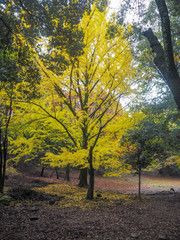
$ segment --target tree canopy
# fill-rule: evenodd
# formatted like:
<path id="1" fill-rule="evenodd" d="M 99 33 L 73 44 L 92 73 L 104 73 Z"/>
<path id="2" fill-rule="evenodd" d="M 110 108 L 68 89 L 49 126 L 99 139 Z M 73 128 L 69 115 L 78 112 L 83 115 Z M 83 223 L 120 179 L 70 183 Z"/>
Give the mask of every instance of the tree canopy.
<path id="1" fill-rule="evenodd" d="M 139 171 L 154 162 L 155 157 L 159 162 L 165 151 L 170 155 L 178 156 L 179 116 L 174 106 L 173 97 L 177 106 L 179 107 L 179 59 L 178 55 L 179 49 L 178 31 L 179 27 L 178 12 L 178 5 L 174 8 L 175 1 L 150 1 L 148 12 L 136 23 L 126 23 L 125 18 L 125 4 L 117 16 L 108 14 L 108 1 L 60 1 L 56 0 L 50 1 L 43 0 L 23 1 L 9 0 L 0 2 L 1 9 L 0 24 L 1 28 L 0 37 L 0 71 L 1 75 L 0 130 L 1 143 L 0 150 L 1 157 L 0 168 L 1 191 L 2 191 L 8 152 L 14 162 L 24 159 L 29 160 L 38 159 L 38 163 L 46 164 L 52 167 L 62 167 L 71 166 L 89 170 L 89 186 L 86 199 L 93 199 L 94 183 L 94 170 L 103 167 L 105 174 L 112 176 L 118 175 L 132 167 L 136 167 Z M 163 97 L 153 100 L 153 93 L 148 88 L 154 84 Z M 163 141 L 166 139 L 174 139 L 174 148 L 169 145 Z M 152 24 L 152 29 L 141 29 L 142 24 Z M 148 40 L 153 51 L 153 56 L 148 47 Z M 140 13 L 143 8 L 139 3 L 138 8 Z M 130 0 L 125 3 L 130 4 L 134 0 Z M 155 13 L 152 19 L 152 8 Z M 170 20 L 173 24 L 170 29 Z M 152 30 L 156 31 L 157 38 Z M 171 94 L 166 87 L 170 88 Z M 146 42 L 144 36 L 148 39 Z"/>

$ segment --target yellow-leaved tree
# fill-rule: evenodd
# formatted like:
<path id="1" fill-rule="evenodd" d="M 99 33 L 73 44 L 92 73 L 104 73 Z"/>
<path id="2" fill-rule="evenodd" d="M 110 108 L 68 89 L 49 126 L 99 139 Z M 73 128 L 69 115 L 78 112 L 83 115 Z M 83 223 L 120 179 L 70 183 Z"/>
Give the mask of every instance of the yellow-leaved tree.
<path id="1" fill-rule="evenodd" d="M 47 117 L 46 121 L 57 126 L 67 137 L 71 143 L 67 146 L 62 146 L 60 151 L 55 154 L 52 152 L 47 152 L 43 161 L 53 166 L 63 166 L 70 163 L 73 166 L 80 166 L 83 168 L 89 167 L 89 185 L 86 199 L 93 199 L 94 185 L 94 167 L 98 168 L 100 165 L 104 165 L 103 156 L 107 155 L 107 149 L 102 152 L 101 143 L 105 139 L 103 144 L 110 148 L 111 161 L 107 162 L 112 169 L 122 165 L 120 161 L 113 161 L 118 159 L 118 153 L 116 148 L 116 144 L 107 144 L 110 138 L 106 136 L 106 129 L 109 123 L 117 116 L 123 115 L 120 101 L 123 96 L 131 92 L 131 87 L 135 71 L 132 69 L 131 62 L 132 58 L 130 44 L 123 36 L 125 29 L 115 23 L 113 19 L 107 20 L 106 12 L 100 12 L 94 4 L 89 12 L 85 13 L 79 25 L 79 29 L 83 31 L 84 37 L 84 47 L 82 56 L 70 57 L 64 53 L 64 57 L 71 63 L 62 74 L 58 72 L 55 67 L 51 70 L 43 63 L 37 55 L 35 60 L 41 73 L 41 85 L 39 90 L 41 94 L 41 99 L 29 102 L 31 105 L 31 111 L 38 111 L 38 114 L 42 114 Z M 56 51 L 56 57 L 59 50 L 62 57 L 63 51 L 58 49 L 54 48 L 50 51 L 52 56 Z M 54 62 L 54 66 L 58 63 Z"/>
<path id="2" fill-rule="evenodd" d="M 126 132 L 128 129 L 132 129 L 140 120 L 144 118 L 144 114 L 142 112 L 138 112 L 128 111 L 127 110 L 116 116 L 114 118 L 107 126 L 104 132 L 103 137 L 100 137 L 97 144 L 94 149 L 94 154 L 93 156 L 96 160 L 94 164 L 96 170 L 97 169 L 101 166 L 105 169 L 105 175 L 108 176 L 121 176 L 122 172 L 129 172 L 130 166 L 124 161 L 124 157 L 125 147 L 120 144 L 122 137 Z"/>

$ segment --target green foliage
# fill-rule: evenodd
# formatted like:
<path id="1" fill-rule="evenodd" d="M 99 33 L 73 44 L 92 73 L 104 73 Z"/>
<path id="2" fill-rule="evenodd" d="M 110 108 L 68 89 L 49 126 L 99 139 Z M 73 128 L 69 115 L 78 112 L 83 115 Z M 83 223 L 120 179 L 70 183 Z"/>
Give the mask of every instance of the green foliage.
<path id="1" fill-rule="evenodd" d="M 125 151 L 127 154 L 126 159 L 134 168 L 138 168 L 138 158 L 142 168 L 152 168 L 147 166 L 153 165 L 152 169 L 160 169 L 164 167 L 172 165 L 177 166 L 179 149 L 179 139 L 180 129 L 179 114 L 176 109 L 174 102 L 171 95 L 170 95 L 160 101 L 142 106 L 136 110 L 144 112 L 144 118 L 139 123 L 134 125 L 133 128 L 129 129 L 122 139 L 122 143 L 123 143 L 125 147 Z"/>
<path id="2" fill-rule="evenodd" d="M 2 86 L 3 84 L 7 84 L 11 82 L 17 82 L 17 70 L 18 72 L 17 65 L 17 56 L 16 54 L 11 52 L 7 50 L 6 51 L 2 50 L 0 50 L 0 68 L 1 82 Z"/>
<path id="3" fill-rule="evenodd" d="M 166 141 L 168 141 L 168 136 L 169 130 L 168 130 L 166 121 L 163 122 L 163 120 L 161 117 L 161 122 L 156 119 L 153 117 L 148 116 L 148 118 L 144 118 L 139 124 L 135 125 L 133 129 L 129 129 L 126 134 L 122 137 L 122 144 L 126 147 L 125 151 L 126 157 L 128 163 L 131 164 L 134 169 L 139 170 L 139 168 L 145 168 L 153 162 L 153 160 L 163 155 L 165 150 L 166 150 L 167 143 L 164 141 L 164 137 L 166 137 Z"/>

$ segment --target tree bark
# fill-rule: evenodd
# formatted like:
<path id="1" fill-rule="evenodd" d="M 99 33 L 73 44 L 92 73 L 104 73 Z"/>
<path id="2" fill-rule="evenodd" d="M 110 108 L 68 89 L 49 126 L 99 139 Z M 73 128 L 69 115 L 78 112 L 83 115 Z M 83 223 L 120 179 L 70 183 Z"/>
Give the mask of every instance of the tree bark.
<path id="1" fill-rule="evenodd" d="M 3 154 L 2 143 L 2 139 L 1 124 L 0 127 L 0 192 L 3 193 Z"/>
<path id="2" fill-rule="evenodd" d="M 0 192 L 3 193 L 4 189 L 5 178 L 6 172 L 7 155 L 8 141 L 8 129 L 11 117 L 12 109 L 12 97 L 10 100 L 10 105 L 9 109 L 10 111 L 8 114 L 8 109 L 6 109 L 6 118 L 7 116 L 6 122 L 7 120 L 5 127 L 4 136 L 3 138 L 2 133 L 1 124 L 0 127 L 0 139 L 1 143 L 0 144 L 0 169 L 1 167 L 0 172 Z"/>
<path id="3" fill-rule="evenodd" d="M 81 187 L 87 187 L 88 186 L 87 179 L 87 168 L 83 168 L 85 169 L 80 169 L 79 182 L 78 186 Z"/>
<path id="4" fill-rule="evenodd" d="M 167 7 L 165 1 L 166 0 L 155 0 L 158 7 L 158 9 L 161 19 L 161 23 L 163 38 L 163 48 L 157 38 L 154 34 L 151 28 L 144 32 L 143 34 L 148 40 L 152 49 L 152 50 L 155 54 L 154 62 L 160 71 L 163 77 L 170 89 L 173 95 L 179 111 L 180 109 L 180 77 L 179 75 L 174 61 L 173 48 L 171 37 L 171 32 L 170 21 Z"/>
<path id="5" fill-rule="evenodd" d="M 44 169 L 46 168 L 42 167 L 40 175 L 40 177 L 44 177 Z"/>
<path id="6" fill-rule="evenodd" d="M 2 167 L 3 165 L 2 166 L 3 162 L 3 158 L 2 145 L 2 136 L 1 125 L 1 121 L 0 124 L 0 181 L 2 177 Z"/>
<path id="7" fill-rule="evenodd" d="M 56 176 L 57 179 L 59 179 L 59 176 L 57 168 L 55 168 Z"/>
<path id="8" fill-rule="evenodd" d="M 92 165 L 93 164 L 90 164 L 89 175 L 89 183 L 88 190 L 87 194 L 86 199 L 91 200 L 93 200 L 94 196 L 94 169 Z"/>
<path id="9" fill-rule="evenodd" d="M 1 147 L 1 167 L 0 182 L 0 192 L 3 193 L 4 189 L 5 177 L 6 173 L 6 169 L 7 155 L 7 136 L 6 136 L 3 142 L 3 150 Z"/>
<path id="10" fill-rule="evenodd" d="M 66 169 L 65 179 L 68 181 L 70 181 L 70 164 L 67 164 Z"/>
<path id="11" fill-rule="evenodd" d="M 3 148 L 4 148 L 3 151 L 3 169 L 2 180 L 1 184 L 2 192 L 4 191 L 4 185 L 5 181 L 6 169 L 7 155 L 7 135 L 6 137 L 3 144 L 4 145 Z"/>
<path id="12" fill-rule="evenodd" d="M 139 166 L 138 173 L 138 178 L 139 176 L 138 183 L 138 197 L 140 201 L 141 199 L 141 166 Z"/>
<path id="13" fill-rule="evenodd" d="M 93 153 L 93 149 L 91 146 L 89 153 L 89 160 L 88 158 L 89 164 L 89 184 L 87 194 L 86 199 L 91 200 L 94 198 L 94 174 L 93 161 L 92 163 L 93 158 L 92 153 Z"/>

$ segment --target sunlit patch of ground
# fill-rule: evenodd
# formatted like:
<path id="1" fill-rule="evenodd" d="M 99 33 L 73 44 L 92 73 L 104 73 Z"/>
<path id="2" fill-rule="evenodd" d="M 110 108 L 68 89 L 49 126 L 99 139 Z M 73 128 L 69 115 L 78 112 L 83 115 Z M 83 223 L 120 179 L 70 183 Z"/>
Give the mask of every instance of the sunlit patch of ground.
<path id="1" fill-rule="evenodd" d="M 86 209 L 89 207 L 98 207 L 98 206 L 103 204 L 105 205 L 109 205 L 118 202 L 123 204 L 131 202 L 133 200 L 133 196 L 128 195 L 124 194 L 121 195 L 117 193 L 108 191 L 95 191 L 94 194 L 94 200 L 92 201 L 87 201 L 86 198 L 87 189 L 85 188 L 81 188 L 74 186 L 66 184 L 59 184 L 61 185 L 55 184 L 50 184 L 45 187 L 36 189 L 36 190 L 44 192 L 50 194 L 55 194 L 58 196 L 63 197 L 58 201 L 56 202 L 56 206 L 63 207 L 77 207 L 82 209 Z M 97 194 L 101 194 L 99 198 Z"/>
<path id="2" fill-rule="evenodd" d="M 144 177 L 142 180 L 142 191 L 144 191 L 146 193 L 151 193 L 165 191 L 170 191 L 171 187 L 172 188 L 177 192 L 180 192 L 180 179 L 177 179 L 162 177 L 163 178 L 159 177 L 160 178 L 155 177 Z"/>
<path id="3" fill-rule="evenodd" d="M 85 198 L 87 189 L 78 189 L 77 185 L 79 181 L 79 171 L 75 170 L 71 171 L 70 176 L 70 182 L 67 182 L 62 176 L 57 180 L 55 174 L 51 177 L 52 173 L 49 169 L 49 173 L 46 169 L 46 177 L 28 176 L 29 180 L 24 182 L 22 175 L 17 171 L 11 168 L 10 171 L 8 169 L 8 175 L 13 175 L 6 183 L 7 187 L 9 185 L 13 186 L 13 180 L 15 186 L 18 183 L 23 186 L 23 185 L 32 186 L 39 187 L 45 186 L 49 184 L 58 184 L 62 185 L 66 184 L 66 188 L 69 192 L 69 198 L 78 190 L 80 194 L 79 198 Z M 132 174 L 124 175 L 120 178 L 114 177 L 103 177 L 98 175 L 95 178 L 95 191 L 111 191 L 116 193 L 131 194 L 136 194 L 138 191 L 138 176 Z M 172 187 L 176 192 L 180 192 L 180 178 L 164 177 L 158 176 L 149 176 L 143 175 L 141 180 L 142 184 L 141 189 L 143 194 L 148 194 L 160 192 L 165 191 L 169 191 Z M 60 194 L 64 194 L 63 193 L 64 186 L 59 187 Z M 37 184 L 39 180 L 40 184 Z M 60 169 L 60 174 L 62 171 Z M 96 192 L 95 195 L 96 197 Z"/>
<path id="4" fill-rule="evenodd" d="M 133 193 L 137 193 L 138 189 L 138 176 L 128 175 L 127 175 L 120 178 L 97 178 L 96 181 L 96 188 L 99 189 L 115 191 L 122 193 L 128 194 Z M 142 176 L 141 183 L 141 187 L 142 193 L 148 194 L 163 191 L 169 191 L 172 187 L 176 192 L 180 192 L 180 178 L 160 177 L 154 177 Z"/>

